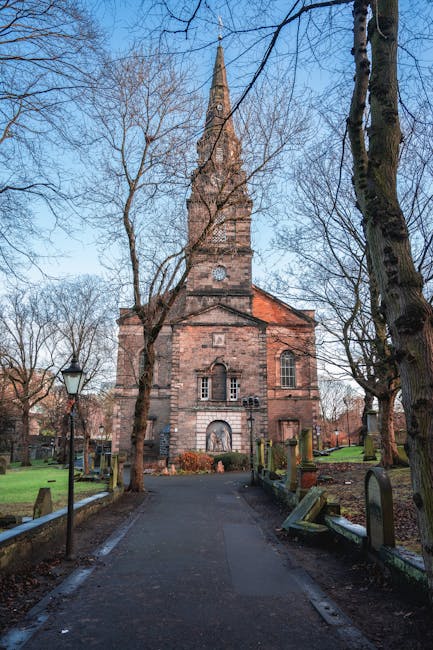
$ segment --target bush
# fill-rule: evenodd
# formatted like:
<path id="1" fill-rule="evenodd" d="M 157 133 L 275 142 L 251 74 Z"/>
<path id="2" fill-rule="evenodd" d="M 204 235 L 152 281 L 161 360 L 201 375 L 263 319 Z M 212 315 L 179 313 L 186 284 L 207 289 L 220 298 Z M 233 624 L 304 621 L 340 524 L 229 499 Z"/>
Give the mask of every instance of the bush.
<path id="1" fill-rule="evenodd" d="M 180 455 L 176 460 L 177 464 L 179 464 L 181 470 L 186 471 L 194 472 L 205 471 L 211 471 L 214 459 L 206 454 L 201 452 L 191 451 L 187 451 Z"/>
<path id="2" fill-rule="evenodd" d="M 218 454 L 213 457 L 214 469 L 220 460 L 223 464 L 225 471 L 241 471 L 249 469 L 249 455 L 237 452 L 227 452 L 225 453 Z"/>
<path id="3" fill-rule="evenodd" d="M 273 452 L 273 457 L 275 470 L 283 469 L 287 469 L 287 450 L 283 444 L 276 444 L 272 446 Z"/>

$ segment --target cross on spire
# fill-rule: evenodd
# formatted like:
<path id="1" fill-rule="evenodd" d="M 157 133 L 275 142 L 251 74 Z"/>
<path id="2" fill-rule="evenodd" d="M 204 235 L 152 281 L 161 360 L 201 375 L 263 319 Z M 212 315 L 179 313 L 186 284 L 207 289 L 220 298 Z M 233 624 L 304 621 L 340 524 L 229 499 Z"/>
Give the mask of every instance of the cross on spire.
<path id="1" fill-rule="evenodd" d="M 220 16 L 218 16 L 218 24 L 219 28 L 218 33 L 218 40 L 221 41 L 223 37 L 222 34 L 223 24 L 222 17 Z"/>

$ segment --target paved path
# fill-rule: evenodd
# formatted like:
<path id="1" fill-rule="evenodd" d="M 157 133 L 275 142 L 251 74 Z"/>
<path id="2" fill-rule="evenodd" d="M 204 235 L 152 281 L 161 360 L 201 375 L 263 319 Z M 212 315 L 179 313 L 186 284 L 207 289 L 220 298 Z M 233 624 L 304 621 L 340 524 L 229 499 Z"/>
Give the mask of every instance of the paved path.
<path id="1" fill-rule="evenodd" d="M 25 644 L 26 650 L 98 648 L 111 649 L 193 650 L 218 648 L 244 650 L 265 648 L 269 650 L 371 648 L 338 613 L 302 571 L 292 565 L 264 535 L 249 507 L 237 491 L 241 475 L 215 475 L 167 477 L 146 477 L 146 485 L 152 496 L 142 507 L 132 526 L 111 552 L 102 559 L 83 583 L 70 594 L 56 601 L 47 620 Z M 326 624 L 323 615 L 331 620 L 335 625 Z M 23 646 L 10 644 L 8 648 Z"/>

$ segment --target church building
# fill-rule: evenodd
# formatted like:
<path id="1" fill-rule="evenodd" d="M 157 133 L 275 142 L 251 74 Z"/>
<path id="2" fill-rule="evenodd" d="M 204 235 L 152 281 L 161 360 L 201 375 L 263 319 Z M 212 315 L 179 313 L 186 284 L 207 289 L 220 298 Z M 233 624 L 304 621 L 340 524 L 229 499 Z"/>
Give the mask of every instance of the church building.
<path id="1" fill-rule="evenodd" d="M 253 436 L 280 442 L 298 435 L 301 429 L 314 426 L 318 412 L 318 396 L 315 348 L 315 324 L 313 311 L 295 309 L 252 283 L 251 214 L 252 208 L 242 167 L 241 145 L 234 131 L 223 50 L 218 46 L 204 131 L 197 145 L 198 165 L 193 177 L 191 195 L 187 203 L 189 244 L 194 251 L 193 263 L 187 281 L 157 339 L 154 378 L 145 444 L 145 461 L 168 456 L 174 460 L 178 454 L 188 450 L 200 450 L 212 453 L 231 450 L 248 453 L 250 448 L 249 411 L 243 406 L 243 397 L 258 397 L 253 415 Z M 119 323 L 119 344 L 116 391 L 116 415 L 113 436 L 113 450 L 129 451 L 143 340 L 141 325 L 133 311 L 121 308 Z M 210 219 L 209 207 L 217 205 Z"/>

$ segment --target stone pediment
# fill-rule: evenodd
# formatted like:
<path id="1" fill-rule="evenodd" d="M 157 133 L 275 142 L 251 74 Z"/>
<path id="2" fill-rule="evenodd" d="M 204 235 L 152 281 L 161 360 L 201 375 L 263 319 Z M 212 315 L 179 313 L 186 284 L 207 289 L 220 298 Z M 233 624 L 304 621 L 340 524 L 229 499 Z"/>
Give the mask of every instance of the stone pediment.
<path id="1" fill-rule="evenodd" d="M 236 310 L 231 307 L 221 304 L 217 304 L 205 308 L 196 312 L 193 312 L 173 322 L 173 324 L 190 324 L 205 325 L 244 326 L 252 326 L 265 327 L 266 323 L 262 320 L 249 314 Z"/>

